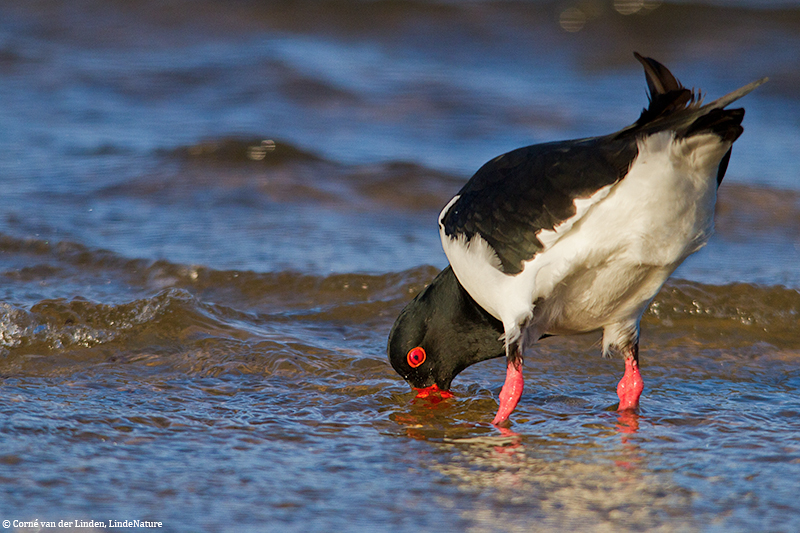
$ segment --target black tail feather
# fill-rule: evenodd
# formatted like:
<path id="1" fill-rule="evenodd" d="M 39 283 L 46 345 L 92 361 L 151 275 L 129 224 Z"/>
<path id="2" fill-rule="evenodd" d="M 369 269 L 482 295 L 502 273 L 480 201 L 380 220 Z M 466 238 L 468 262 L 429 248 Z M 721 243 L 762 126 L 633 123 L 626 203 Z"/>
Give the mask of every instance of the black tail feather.
<path id="1" fill-rule="evenodd" d="M 642 125 L 650 122 L 662 116 L 668 115 L 677 111 L 684 109 L 695 101 L 695 96 L 693 92 L 683 86 L 665 66 L 657 61 L 634 52 L 634 55 L 644 68 L 646 78 L 649 91 L 649 106 L 643 110 L 637 124 Z"/>
<path id="2" fill-rule="evenodd" d="M 651 98 L 656 95 L 665 94 L 671 91 L 675 91 L 685 89 L 680 83 L 665 66 L 654 59 L 642 56 L 637 52 L 633 52 L 636 59 L 643 65 Z"/>

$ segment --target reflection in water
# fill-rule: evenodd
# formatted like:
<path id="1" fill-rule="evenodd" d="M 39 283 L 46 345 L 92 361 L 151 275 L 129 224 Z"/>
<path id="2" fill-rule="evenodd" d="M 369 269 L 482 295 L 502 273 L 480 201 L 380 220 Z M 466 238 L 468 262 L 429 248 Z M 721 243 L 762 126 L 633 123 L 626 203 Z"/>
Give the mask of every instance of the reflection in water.
<path id="1" fill-rule="evenodd" d="M 616 427 L 619 432 L 623 434 L 635 434 L 639 429 L 639 415 L 631 410 L 618 411 L 618 415 Z"/>
<path id="2" fill-rule="evenodd" d="M 639 431 L 639 425 L 640 415 L 630 410 L 618 412 L 616 425 L 615 426 L 620 435 L 620 442 L 622 446 L 620 450 L 621 457 L 615 460 L 614 463 L 618 467 L 631 470 L 632 469 L 640 468 L 643 460 L 637 443 L 631 437 Z"/>
<path id="3" fill-rule="evenodd" d="M 588 413 L 567 417 L 552 417 L 543 423 L 523 422 L 513 429 L 481 423 L 469 423 L 452 417 L 459 414 L 458 398 L 449 401 L 422 401 L 415 397 L 405 413 L 396 413 L 392 420 L 403 425 L 408 437 L 430 442 L 437 454 L 425 459 L 425 464 L 455 485 L 458 496 L 444 492 L 438 495 L 446 504 L 461 508 L 461 517 L 472 525 L 471 531 L 525 531 L 549 529 L 564 530 L 590 527 L 595 530 L 641 529 L 666 526 L 669 530 L 694 529 L 693 518 L 684 511 L 691 506 L 692 494 L 674 482 L 669 474 L 652 471 L 638 437 L 642 417 L 633 411 Z"/>
<path id="4" fill-rule="evenodd" d="M 537 436 L 508 433 L 495 435 L 447 439 L 437 445 L 442 456 L 430 466 L 456 484 L 460 493 L 471 497 L 470 505 L 462 510 L 462 517 L 475 524 L 473 531 L 512 531 L 590 529 L 604 531 L 666 527 L 671 530 L 694 529 L 692 519 L 684 511 L 691 506 L 691 493 L 679 487 L 669 476 L 648 470 L 646 458 L 637 445 L 624 440 L 621 447 L 598 448 L 596 441 L 603 434 L 609 434 L 614 429 L 606 424 L 596 435 L 551 435 Z M 622 424 L 628 428 L 636 422 L 635 414 Z"/>

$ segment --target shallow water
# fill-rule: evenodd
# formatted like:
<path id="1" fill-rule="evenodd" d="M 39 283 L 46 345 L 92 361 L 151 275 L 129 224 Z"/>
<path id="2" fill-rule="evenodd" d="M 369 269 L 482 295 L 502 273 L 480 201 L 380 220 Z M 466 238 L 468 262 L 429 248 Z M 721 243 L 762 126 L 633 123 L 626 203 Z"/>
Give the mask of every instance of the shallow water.
<path id="1" fill-rule="evenodd" d="M 167 531 L 550 531 L 795 531 L 800 529 L 800 334 L 800 185 L 796 155 L 800 142 L 800 12 L 793 4 L 608 2 L 224 2 L 182 0 L 141 2 L 0 2 L 0 441 L 0 522 L 160 520 Z M 482 163 L 504 151 L 535 142 L 606 133 L 632 122 L 646 102 L 644 80 L 632 49 L 663 60 L 682 81 L 713 98 L 766 74 L 772 80 L 741 102 L 748 112 L 719 198 L 716 236 L 678 270 L 644 317 L 641 358 L 646 389 L 639 416 L 614 412 L 621 361 L 600 359 L 599 335 L 545 339 L 526 359 L 526 391 L 507 432 L 490 426 L 505 371 L 499 360 L 469 368 L 454 381 L 455 398 L 441 402 L 418 400 L 385 360 L 386 335 L 400 310 L 446 264 L 436 229 L 436 213 Z"/>

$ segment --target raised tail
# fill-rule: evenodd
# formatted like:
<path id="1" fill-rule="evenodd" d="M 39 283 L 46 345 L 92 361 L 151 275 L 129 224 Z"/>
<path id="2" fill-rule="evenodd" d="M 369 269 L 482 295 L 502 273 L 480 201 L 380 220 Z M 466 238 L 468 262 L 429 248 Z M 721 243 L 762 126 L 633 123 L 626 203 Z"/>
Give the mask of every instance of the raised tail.
<path id="1" fill-rule="evenodd" d="M 713 133 L 720 137 L 721 141 L 730 145 L 742 134 L 743 129 L 741 125 L 745 112 L 742 108 L 724 109 L 730 104 L 746 95 L 767 81 L 766 77 L 759 79 L 704 105 L 700 94 L 685 88 L 665 66 L 657 61 L 634 52 L 634 56 L 643 66 L 649 91 L 649 105 L 643 111 L 636 123 L 621 132 L 628 133 L 633 130 L 638 134 L 645 135 L 666 130 L 673 130 L 676 137 L 683 138 L 704 133 Z M 721 183 L 725 173 L 730 156 L 729 149 L 720 162 L 717 183 Z"/>
<path id="2" fill-rule="evenodd" d="M 770 78 L 762 78 L 737 89 L 709 103 L 704 105 L 702 96 L 684 87 L 672 73 L 669 69 L 651 57 L 645 57 L 635 51 L 633 54 L 643 67 L 649 91 L 650 103 L 636 122 L 635 126 L 642 127 L 665 119 L 672 123 L 676 118 L 683 119 L 675 122 L 688 122 L 686 127 L 696 134 L 701 129 L 688 126 L 694 119 L 708 114 L 717 109 L 723 109 L 740 98 L 748 94 L 760 85 L 767 82 Z"/>
<path id="3" fill-rule="evenodd" d="M 730 104 L 746 95 L 767 81 L 766 77 L 759 79 L 725 95 L 703 106 L 701 95 L 684 87 L 665 66 L 657 61 L 634 52 L 636 59 L 643 65 L 649 91 L 649 106 L 644 110 L 634 126 L 648 130 L 654 125 L 657 129 L 673 128 L 684 135 L 689 135 L 709 130 L 718 132 L 725 112 L 738 117 L 740 124 L 743 110 L 734 109 L 720 113 L 714 113 L 715 110 L 722 110 Z M 702 122 L 695 126 L 695 121 Z M 710 114 L 712 118 L 705 119 Z"/>

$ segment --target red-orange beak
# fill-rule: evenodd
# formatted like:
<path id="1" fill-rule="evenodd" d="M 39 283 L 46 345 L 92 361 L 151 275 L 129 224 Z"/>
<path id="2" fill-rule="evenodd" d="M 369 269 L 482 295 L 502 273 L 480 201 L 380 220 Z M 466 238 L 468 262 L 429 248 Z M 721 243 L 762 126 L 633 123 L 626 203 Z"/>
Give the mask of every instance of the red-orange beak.
<path id="1" fill-rule="evenodd" d="M 421 388 L 414 388 L 418 393 L 416 398 L 422 398 L 437 397 L 443 399 L 452 398 L 454 395 L 448 390 L 440 390 L 437 384 L 430 385 L 432 386 Z"/>

